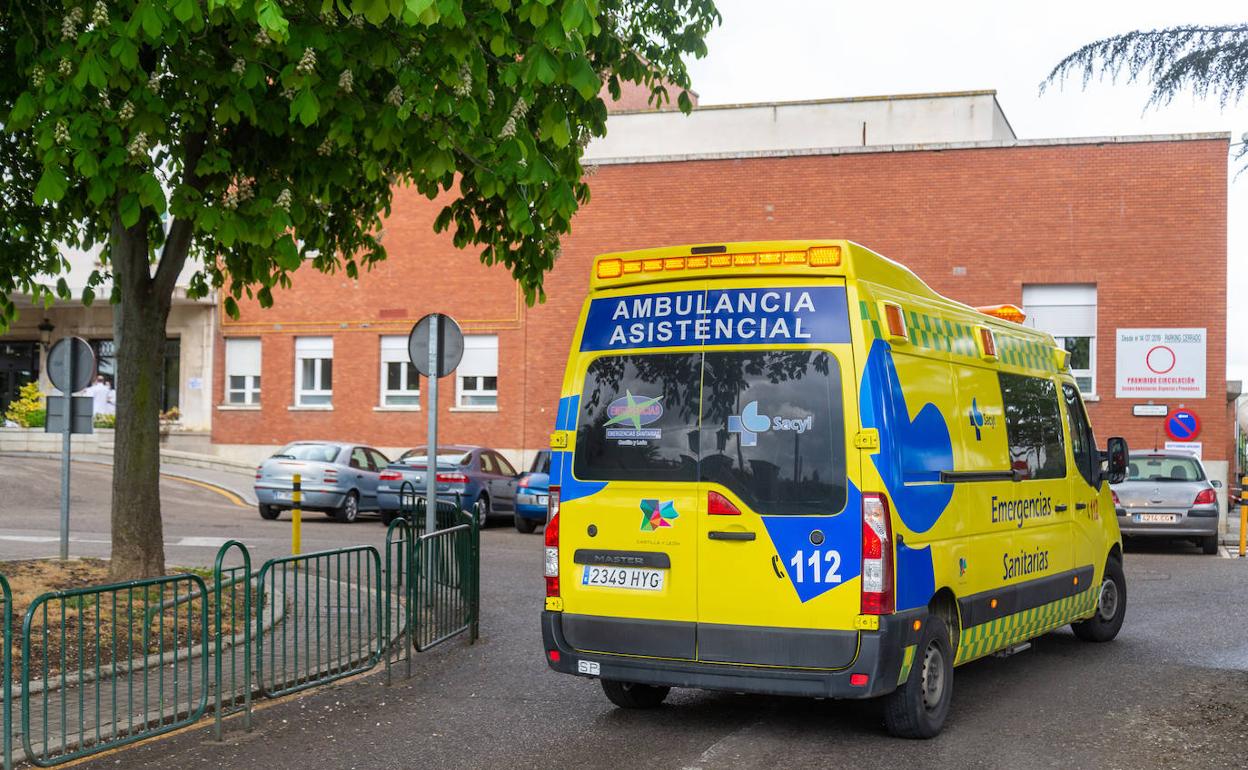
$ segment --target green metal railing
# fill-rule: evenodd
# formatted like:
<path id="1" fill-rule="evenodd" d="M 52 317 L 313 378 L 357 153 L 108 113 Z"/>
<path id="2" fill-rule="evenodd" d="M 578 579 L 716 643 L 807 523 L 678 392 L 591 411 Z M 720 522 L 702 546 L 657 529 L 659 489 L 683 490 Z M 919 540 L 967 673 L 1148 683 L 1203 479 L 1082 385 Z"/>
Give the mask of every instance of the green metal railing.
<path id="1" fill-rule="evenodd" d="M 411 676 L 412 627 L 410 607 L 414 585 L 411 579 L 413 539 L 414 530 L 407 518 L 401 517 L 392 521 L 387 530 L 385 550 L 385 572 L 389 597 L 402 596 L 401 610 L 396 613 L 393 599 L 386 602 L 385 617 L 385 637 L 387 648 L 385 656 L 386 678 L 387 685 L 391 684 L 391 669 L 392 659 L 406 661 L 406 675 Z M 394 615 L 398 614 L 401 627 L 396 629 Z M 402 644 L 396 644 L 401 638 Z"/>
<path id="2" fill-rule="evenodd" d="M 244 729 L 251 730 L 252 664 L 252 609 L 251 560 L 249 550 L 240 541 L 230 540 L 221 546 L 216 557 L 213 573 L 214 609 L 214 646 L 215 682 L 214 737 L 220 741 L 224 735 L 222 721 L 227 709 L 231 712 L 243 708 Z M 241 625 L 241 644 L 237 632 L 228 647 L 229 665 L 225 665 L 226 654 L 224 617 L 228 607 L 231 631 Z M 224 567 L 225 561 L 231 551 L 237 551 L 242 563 L 232 567 Z M 239 648 L 243 651 L 241 670 L 239 664 Z M 240 597 L 242 606 L 241 624 L 239 610 Z M 227 670 L 229 678 L 224 677 Z"/>
<path id="3" fill-rule="evenodd" d="M 28 607 L 22 629 L 21 694 L 22 740 L 27 759 L 39 766 L 51 766 L 166 732 L 197 721 L 206 711 L 209 683 L 207 651 L 209 625 L 205 583 L 197 574 L 182 574 L 103 586 L 64 590 L 42 594 Z M 150 607 L 192 592 L 199 594 L 199 601 L 175 603 L 170 612 L 157 613 L 151 629 L 144 619 Z M 36 691 L 31 662 L 34 648 L 40 651 L 38 707 L 31 704 Z M 52 675 L 51 656 L 57 657 L 56 674 Z M 32 727 L 32 715 L 40 718 Z"/>
<path id="4" fill-rule="evenodd" d="M 3 666 L 0 676 L 4 731 L 0 744 L 0 766 L 11 770 L 13 759 L 13 703 L 20 698 L 21 744 L 27 760 L 39 766 L 53 766 L 174 730 L 214 712 L 213 736 L 221 740 L 224 716 L 242 711 L 244 728 L 250 729 L 253 697 L 289 694 L 365 671 L 384 660 L 389 684 L 392 662 L 405 661 L 410 677 L 412 654 L 468 631 L 475 642 L 479 620 L 479 534 L 475 521 L 455 503 L 438 501 L 438 531 L 423 532 L 423 499 L 413 498 L 410 515 L 395 520 L 387 531 L 384 566 L 377 548 L 358 546 L 268 560 L 255 574 L 247 547 L 231 540 L 218 550 L 209 586 L 194 573 L 45 593 L 27 607 L 21 628 L 20 676 L 12 677 L 13 605 L 9 582 L 0 574 L 0 620 Z"/>
<path id="5" fill-rule="evenodd" d="M 373 546 L 357 546 L 271 559 L 260 569 L 257 591 L 257 652 L 256 669 L 259 691 L 273 698 L 332 681 L 369 669 L 381 659 L 388 592 L 383 590 L 380 554 Z M 267 634 L 263 631 L 266 615 L 265 596 L 281 592 L 286 604 L 284 621 L 274 624 Z"/>
<path id="6" fill-rule="evenodd" d="M 420 534 L 412 551 L 415 562 L 411 570 L 415 591 L 409 605 L 413 618 L 412 625 L 416 633 L 415 648 L 422 652 L 465 631 L 470 631 L 470 642 L 478 639 L 479 571 L 479 531 L 476 517 L 458 509 L 450 514 L 444 525 L 439 509 L 439 529 L 433 532 Z"/>
<path id="7" fill-rule="evenodd" d="M 0 631 L 2 631 L 2 653 L 0 653 L 0 664 L 3 668 L 0 672 L 0 697 L 3 697 L 1 721 L 4 735 L 0 737 L 0 763 L 4 770 L 12 770 L 12 737 L 13 733 L 12 714 L 12 700 L 11 671 L 12 667 L 11 650 L 13 640 L 12 631 L 12 593 L 7 579 L 0 575 L 0 600 L 4 604 L 0 609 Z"/>

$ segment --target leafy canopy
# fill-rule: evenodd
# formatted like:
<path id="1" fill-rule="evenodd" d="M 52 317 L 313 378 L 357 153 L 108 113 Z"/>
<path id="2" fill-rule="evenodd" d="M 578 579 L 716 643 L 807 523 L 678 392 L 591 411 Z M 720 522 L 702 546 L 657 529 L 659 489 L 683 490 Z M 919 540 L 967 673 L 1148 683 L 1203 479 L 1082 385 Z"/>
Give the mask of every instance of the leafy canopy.
<path id="1" fill-rule="evenodd" d="M 65 272 L 57 244 L 104 245 L 104 264 L 92 277 L 84 302 L 108 281 L 108 244 L 122 230 L 144 237 L 153 263 L 190 254 L 199 259 L 190 290 L 200 296 L 214 286 L 227 289 L 226 310 L 237 313 L 236 297 L 254 292 L 264 306 L 306 259 L 325 272 L 343 265 L 349 276 L 386 255 L 378 233 L 395 185 L 411 185 L 428 197 L 452 193 L 435 226 L 452 229 L 457 247 L 479 246 L 482 261 L 506 265 L 534 302 L 578 206 L 589 198 L 579 159 L 586 142 L 605 133 L 607 110 L 599 94 L 604 83 L 617 96 L 622 80 L 645 84 L 655 102 L 670 100 L 673 86 L 681 109 L 690 109 L 683 55 L 704 55 L 704 37 L 719 17 L 711 0 L 13 0 L 0 25 L 0 326 L 14 316 L 13 293 L 68 296 L 67 285 L 45 286 L 40 276 Z"/>

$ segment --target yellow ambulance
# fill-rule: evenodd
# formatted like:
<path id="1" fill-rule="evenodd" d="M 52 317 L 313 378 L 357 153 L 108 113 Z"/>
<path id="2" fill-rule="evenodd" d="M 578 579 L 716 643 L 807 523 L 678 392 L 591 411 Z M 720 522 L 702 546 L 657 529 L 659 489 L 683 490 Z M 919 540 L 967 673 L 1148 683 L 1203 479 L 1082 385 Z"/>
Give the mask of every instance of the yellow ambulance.
<path id="1" fill-rule="evenodd" d="M 1109 486 L 1125 474 L 1128 447 L 1117 437 L 1099 452 L 1065 354 L 1047 334 L 1023 326 L 1018 308 L 975 309 L 939 296 L 908 269 L 853 242 L 820 240 L 684 246 L 598 256 L 569 355 L 552 443 L 550 507 L 545 535 L 546 600 L 542 623 L 546 660 L 555 671 L 599 678 L 609 700 L 626 709 L 658 706 L 672 687 L 835 698 L 884 697 L 887 728 L 898 737 L 933 737 L 948 715 L 954 666 L 1021 649 L 1033 638 L 1070 623 L 1081 640 L 1108 641 L 1119 632 L 1127 603 L 1120 538 Z"/>

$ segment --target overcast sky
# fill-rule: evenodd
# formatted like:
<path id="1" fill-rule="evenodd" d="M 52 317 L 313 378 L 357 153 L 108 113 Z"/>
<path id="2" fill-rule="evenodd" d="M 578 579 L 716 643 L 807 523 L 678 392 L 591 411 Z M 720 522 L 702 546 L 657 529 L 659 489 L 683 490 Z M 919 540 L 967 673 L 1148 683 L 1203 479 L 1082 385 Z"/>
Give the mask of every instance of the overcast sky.
<path id="1" fill-rule="evenodd" d="M 1202 102 L 1183 94 L 1167 107 L 1145 110 L 1147 87 L 1093 82 L 1083 91 L 1077 79 L 1039 95 L 1038 86 L 1058 61 L 1084 43 L 1123 32 L 1187 24 L 1248 22 L 1248 11 L 1235 12 L 1236 3 L 1192 0 L 1182 3 L 1142 0 L 1106 3 L 1090 0 L 1025 4 L 983 0 L 957 0 L 945 3 L 902 1 L 853 4 L 827 0 L 717 0 L 724 22 L 708 37 L 709 57 L 690 64 L 694 87 L 703 105 L 906 93 L 993 89 L 1016 134 L 1022 138 L 1230 131 L 1235 143 L 1248 129 L 1248 100 L 1222 110 L 1213 98 Z M 1248 209 L 1248 171 L 1236 180 L 1237 165 L 1228 159 L 1230 178 L 1228 251 L 1230 291 L 1228 375 L 1248 381 L 1248 276 L 1248 230 L 1242 221 Z"/>

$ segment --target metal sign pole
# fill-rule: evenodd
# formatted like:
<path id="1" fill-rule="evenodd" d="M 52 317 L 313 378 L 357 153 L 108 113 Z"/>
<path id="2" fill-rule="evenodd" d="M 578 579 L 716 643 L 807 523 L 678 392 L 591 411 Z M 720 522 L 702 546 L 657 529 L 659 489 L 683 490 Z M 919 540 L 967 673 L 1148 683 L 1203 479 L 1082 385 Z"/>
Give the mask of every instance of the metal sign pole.
<path id="1" fill-rule="evenodd" d="M 426 535 L 437 530 L 436 506 L 437 444 L 439 349 L 439 316 L 433 313 L 430 317 L 429 332 L 429 372 L 428 379 L 430 399 L 429 403 L 427 447 L 426 502 Z"/>
<path id="2" fill-rule="evenodd" d="M 62 437 L 61 507 L 60 512 L 60 560 L 67 560 L 69 555 L 70 474 L 72 422 L 72 392 L 62 388 L 63 420 Z M 74 365 L 75 359 L 73 344 L 63 344 L 67 382 L 72 385 L 75 377 Z"/>

